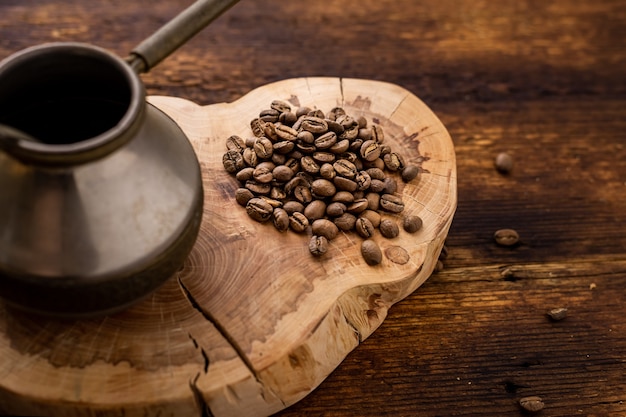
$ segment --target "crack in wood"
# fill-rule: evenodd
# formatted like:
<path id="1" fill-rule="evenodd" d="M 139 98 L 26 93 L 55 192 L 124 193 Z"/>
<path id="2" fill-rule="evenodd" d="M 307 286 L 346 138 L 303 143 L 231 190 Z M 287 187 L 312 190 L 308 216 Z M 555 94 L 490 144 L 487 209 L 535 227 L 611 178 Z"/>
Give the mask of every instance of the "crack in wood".
<path id="1" fill-rule="evenodd" d="M 201 392 L 197 386 L 197 382 L 200 376 L 200 373 L 197 373 L 193 379 L 189 381 L 189 385 L 194 397 L 200 411 L 200 417 L 215 417 L 211 410 L 208 404 L 205 400 Z"/>

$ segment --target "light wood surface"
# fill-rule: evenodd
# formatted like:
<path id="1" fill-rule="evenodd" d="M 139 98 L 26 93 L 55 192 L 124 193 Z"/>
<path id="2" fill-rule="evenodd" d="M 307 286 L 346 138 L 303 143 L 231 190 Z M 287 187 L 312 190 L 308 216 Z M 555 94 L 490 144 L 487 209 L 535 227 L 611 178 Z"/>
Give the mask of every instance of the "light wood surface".
<path id="1" fill-rule="evenodd" d="M 196 416 L 204 410 L 212 416 L 267 416 L 297 402 L 320 384 L 354 348 L 381 325 L 389 307 L 418 288 L 433 272 L 456 208 L 456 163 L 451 138 L 437 117 L 415 95 L 393 84 L 363 80 L 330 78 L 303 78 L 280 81 L 254 90 L 235 102 L 203 106 L 184 99 L 160 96 L 149 97 L 148 101 L 172 117 L 190 138 L 201 163 L 205 194 L 204 216 L 199 239 L 183 268 L 161 290 L 128 311 L 100 319 L 63 322 L 27 316 L 0 306 L 0 356 L 11 359 L 0 366 L 0 405 L 6 413 L 56 416 L 97 415 L 156 416 L 169 411 L 178 416 Z M 221 165 L 228 136 L 253 137 L 249 122 L 276 99 L 327 111 L 340 105 L 353 117 L 363 116 L 384 129 L 386 143 L 409 163 L 419 164 L 423 170 L 417 179 L 404 184 L 396 173 L 405 208 L 401 214 L 382 214 L 400 224 L 403 215 L 419 215 L 425 225 L 414 235 L 402 230 L 397 238 L 387 240 L 377 232 L 373 238 L 384 253 L 382 264 L 368 267 L 360 253 L 361 238 L 355 232 L 340 233 L 324 256 L 317 258 L 308 253 L 309 234 L 281 233 L 270 224 L 254 222 L 233 198 L 238 182 Z"/>

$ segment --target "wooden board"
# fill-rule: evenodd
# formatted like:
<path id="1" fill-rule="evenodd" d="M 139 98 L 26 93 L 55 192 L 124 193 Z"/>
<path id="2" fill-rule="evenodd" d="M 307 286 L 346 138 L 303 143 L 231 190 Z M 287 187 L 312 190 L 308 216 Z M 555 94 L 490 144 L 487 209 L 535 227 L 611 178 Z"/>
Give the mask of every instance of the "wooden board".
<path id="1" fill-rule="evenodd" d="M 13 311 L 0 305 L 0 412 L 19 415 L 81 416 L 86 415 L 267 416 L 288 406 L 310 393 L 358 344 L 380 326 L 390 306 L 407 296 L 423 283 L 432 272 L 456 210 L 456 162 L 451 139 L 442 123 L 415 95 L 397 85 L 364 80 L 329 78 L 298 78 L 261 86 L 235 102 L 201 106 L 183 99 L 152 96 L 148 100 L 168 114 L 181 126 L 194 145 L 202 167 L 205 191 L 205 210 L 200 236 L 185 266 L 154 295 L 124 312 L 104 318 L 69 322 L 49 320 Z M 316 259 L 308 253 L 307 236 L 279 232 L 270 225 L 253 222 L 233 198 L 238 182 L 222 168 L 225 140 L 229 135 L 251 136 L 249 121 L 276 99 L 326 110 L 342 105 L 350 115 L 362 115 L 384 127 L 386 142 L 410 161 L 424 158 L 420 179 L 400 186 L 406 213 L 420 215 L 425 225 L 416 235 L 402 231 L 399 237 L 390 240 L 375 236 L 385 255 L 381 264 L 374 267 L 366 265 L 359 252 L 361 237 L 346 233 L 333 240 L 328 254 Z"/>

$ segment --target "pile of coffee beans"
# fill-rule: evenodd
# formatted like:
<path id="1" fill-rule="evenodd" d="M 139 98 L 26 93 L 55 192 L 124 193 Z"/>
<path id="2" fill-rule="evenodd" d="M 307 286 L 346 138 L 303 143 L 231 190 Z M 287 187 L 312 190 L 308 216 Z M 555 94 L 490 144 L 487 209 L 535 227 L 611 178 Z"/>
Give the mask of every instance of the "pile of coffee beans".
<path id="1" fill-rule="evenodd" d="M 326 113 L 305 106 L 294 109 L 286 101 L 276 100 L 249 123 L 253 136 L 244 139 L 234 134 L 225 140 L 227 150 L 223 157 L 224 168 L 236 177 L 241 187 L 236 190 L 235 197 L 238 204 L 244 206 L 249 216 L 259 222 L 272 222 L 280 232 L 291 230 L 300 233 L 310 230 L 309 251 L 318 257 L 327 252 L 329 243 L 341 232 L 355 232 L 365 240 L 361 252 L 369 265 L 381 263 L 381 251 L 371 238 L 378 229 L 385 238 L 395 238 L 400 232 L 395 220 L 380 216 L 386 212 L 396 216 L 404 211 L 404 202 L 398 191 L 397 177 L 406 183 L 419 177 L 420 167 L 406 163 L 402 155 L 384 143 L 384 131 L 379 124 L 371 124 L 363 117 L 351 117 L 339 106 Z M 422 226 L 422 220 L 416 216 L 405 216 L 402 221 L 403 230 L 415 234 Z"/>

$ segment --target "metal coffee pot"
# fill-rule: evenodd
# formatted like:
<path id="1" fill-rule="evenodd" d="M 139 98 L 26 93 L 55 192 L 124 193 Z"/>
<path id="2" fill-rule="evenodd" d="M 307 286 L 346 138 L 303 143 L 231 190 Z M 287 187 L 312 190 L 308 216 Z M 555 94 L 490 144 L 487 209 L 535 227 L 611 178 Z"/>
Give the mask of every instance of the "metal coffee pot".
<path id="1" fill-rule="evenodd" d="M 99 47 L 76 43 L 52 43 L 25 49 L 0 62 L 0 295 L 10 304 L 22 309 L 56 316 L 75 317 L 108 314 L 125 308 L 146 296 L 168 279 L 181 265 L 190 252 L 199 231 L 203 206 L 202 180 L 198 160 L 190 143 L 180 128 L 166 115 L 146 101 L 144 87 L 138 74 L 149 70 L 237 1 L 199 0 L 135 48 L 125 60 Z"/>

